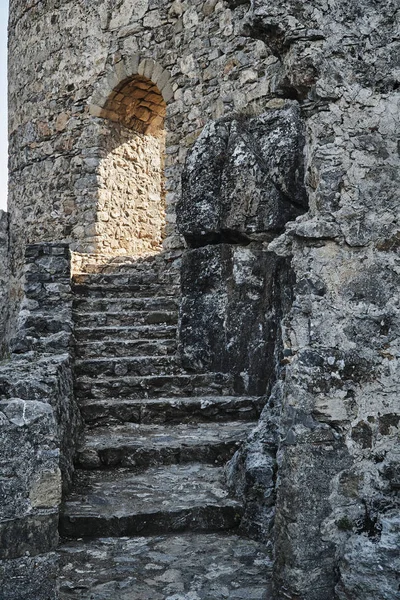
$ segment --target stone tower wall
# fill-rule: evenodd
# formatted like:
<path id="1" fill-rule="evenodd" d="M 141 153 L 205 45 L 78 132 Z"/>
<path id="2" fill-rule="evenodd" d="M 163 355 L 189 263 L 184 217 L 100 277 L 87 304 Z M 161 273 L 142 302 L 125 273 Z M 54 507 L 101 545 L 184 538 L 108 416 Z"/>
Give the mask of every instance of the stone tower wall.
<path id="1" fill-rule="evenodd" d="M 271 96 L 279 63 L 262 42 L 241 36 L 241 17 L 247 9 L 239 6 L 234 13 L 224 1 L 189 2 L 151 0 L 83 3 L 79 1 L 30 3 L 12 0 L 10 10 L 10 191 L 9 205 L 14 266 L 19 269 L 24 243 L 47 240 L 72 241 L 72 248 L 82 251 L 105 250 L 96 246 L 96 236 L 101 233 L 103 220 L 110 217 L 99 204 L 98 191 L 102 176 L 102 134 L 110 122 L 98 117 L 110 93 L 128 76 L 139 72 L 160 86 L 167 105 L 165 166 L 167 195 L 167 211 L 166 248 L 181 246 L 175 227 L 174 207 L 179 196 L 181 167 L 187 151 L 208 120 L 245 108 L 253 101 Z"/>

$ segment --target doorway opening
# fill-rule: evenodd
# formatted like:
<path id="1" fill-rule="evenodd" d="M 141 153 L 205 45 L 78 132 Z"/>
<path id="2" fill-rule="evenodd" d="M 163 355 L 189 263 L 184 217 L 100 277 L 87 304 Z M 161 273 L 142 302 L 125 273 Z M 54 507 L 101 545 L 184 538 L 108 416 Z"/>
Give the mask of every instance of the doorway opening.
<path id="1" fill-rule="evenodd" d="M 110 94 L 99 116 L 104 119 L 100 133 L 100 159 L 98 171 L 98 200 L 94 243 L 98 254 L 140 256 L 160 252 L 164 236 L 165 222 L 165 195 L 164 172 L 165 136 L 164 122 L 166 113 L 166 104 L 158 87 L 149 79 L 140 75 L 136 75 L 119 84 Z"/>

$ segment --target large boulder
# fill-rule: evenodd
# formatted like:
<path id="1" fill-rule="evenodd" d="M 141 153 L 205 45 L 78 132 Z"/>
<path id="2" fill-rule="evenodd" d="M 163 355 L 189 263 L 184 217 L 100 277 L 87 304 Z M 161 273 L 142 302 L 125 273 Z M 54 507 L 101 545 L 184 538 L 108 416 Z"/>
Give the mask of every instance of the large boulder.
<path id="1" fill-rule="evenodd" d="M 294 219 L 308 209 L 304 183 L 303 152 L 304 142 L 302 120 L 296 103 L 290 103 L 285 108 L 268 111 L 257 117 L 250 118 L 242 116 L 211 122 L 204 129 L 187 158 L 182 178 L 182 196 L 177 208 L 178 229 L 190 247 L 196 247 L 219 242 L 248 242 L 254 240 L 268 240 L 282 231 L 286 222 Z"/>

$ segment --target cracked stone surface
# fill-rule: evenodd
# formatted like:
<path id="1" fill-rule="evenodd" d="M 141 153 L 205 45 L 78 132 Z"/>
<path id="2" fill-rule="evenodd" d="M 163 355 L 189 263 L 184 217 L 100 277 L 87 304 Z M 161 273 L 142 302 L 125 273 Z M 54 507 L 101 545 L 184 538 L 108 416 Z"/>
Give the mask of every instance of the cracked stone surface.
<path id="1" fill-rule="evenodd" d="M 79 544 L 70 541 L 61 547 L 62 574 L 59 583 L 61 600 L 108 600 L 115 598 L 124 600 L 273 600 L 270 584 L 271 561 L 263 545 L 232 534 L 188 534 L 181 535 L 112 539 L 108 538 Z"/>
<path id="2" fill-rule="evenodd" d="M 135 535 L 191 530 L 210 531 L 233 528 L 238 525 L 241 513 L 241 504 L 230 497 L 226 487 L 223 469 L 199 464 L 163 466 L 151 468 L 139 475 L 126 470 L 98 471 L 77 471 L 74 488 L 65 504 L 60 523 L 62 535 L 69 537 L 89 537 Z"/>
<path id="3" fill-rule="evenodd" d="M 224 464 L 245 438 L 253 427 L 255 423 L 237 422 L 228 423 L 182 424 L 169 426 L 157 425 L 145 425 L 129 424 L 97 428 L 86 434 L 84 444 L 78 451 L 77 463 L 83 468 L 93 468 L 105 466 L 117 466 L 130 467 L 134 469 L 143 469 L 153 464 L 165 464 L 177 462 L 201 461 Z"/>
<path id="4" fill-rule="evenodd" d="M 223 469 L 197 464 L 188 465 L 174 465 L 167 467 L 155 467 L 142 474 L 134 474 L 125 470 L 101 471 L 77 471 L 74 488 L 66 504 L 66 510 L 72 514 L 97 514 L 109 517 L 114 515 L 121 516 L 126 514 L 154 512 L 159 507 L 167 508 L 176 506 L 181 507 L 192 507 L 195 503 L 214 504 L 222 500 L 237 505 L 235 501 L 229 500 L 229 494 L 224 485 Z"/>

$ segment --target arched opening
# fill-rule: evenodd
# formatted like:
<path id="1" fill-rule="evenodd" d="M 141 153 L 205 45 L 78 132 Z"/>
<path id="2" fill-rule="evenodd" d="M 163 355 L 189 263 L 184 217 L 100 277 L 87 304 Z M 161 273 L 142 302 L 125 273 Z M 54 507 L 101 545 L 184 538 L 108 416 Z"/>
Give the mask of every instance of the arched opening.
<path id="1" fill-rule="evenodd" d="M 158 87 L 149 79 L 141 75 L 135 75 L 119 83 L 109 95 L 99 114 L 103 121 L 99 134 L 100 157 L 98 169 L 98 196 L 94 246 L 97 253 L 103 254 L 140 256 L 160 251 L 164 234 L 165 220 L 164 161 L 165 145 L 165 135 L 164 122 L 166 111 L 166 104 Z"/>

